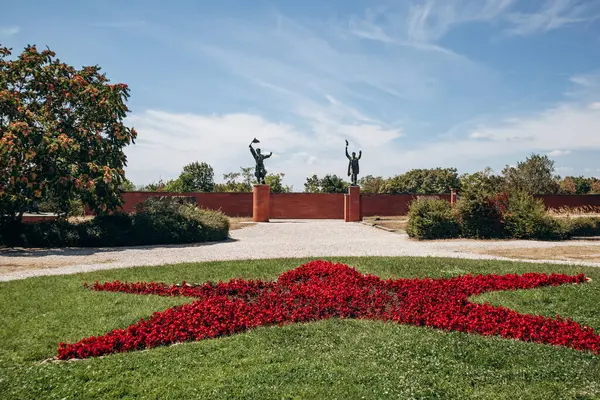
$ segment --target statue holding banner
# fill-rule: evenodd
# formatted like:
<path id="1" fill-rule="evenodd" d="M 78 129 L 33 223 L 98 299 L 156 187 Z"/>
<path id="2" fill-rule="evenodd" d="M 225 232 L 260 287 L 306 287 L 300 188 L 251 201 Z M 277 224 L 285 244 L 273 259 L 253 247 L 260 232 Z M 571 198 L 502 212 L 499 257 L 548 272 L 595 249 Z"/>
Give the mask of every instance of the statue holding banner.
<path id="1" fill-rule="evenodd" d="M 250 143 L 249 147 L 252 154 L 254 158 L 256 163 L 255 170 L 255 176 L 258 184 L 265 184 L 265 178 L 267 174 L 264 164 L 264 160 L 272 156 L 272 152 L 267 155 L 262 154 L 260 148 L 254 149 L 252 145 L 255 143 L 261 143 L 258 139 L 254 138 L 252 142 Z"/>
<path id="2" fill-rule="evenodd" d="M 362 155 L 362 150 L 359 151 L 358 157 L 356 157 L 356 153 L 352 151 L 352 156 L 349 155 L 348 151 L 348 147 L 349 143 L 346 139 L 346 147 L 345 151 L 346 155 L 349 161 L 348 168 L 348 174 L 351 178 L 351 186 L 357 186 L 357 177 L 359 173 L 359 161 Z"/>

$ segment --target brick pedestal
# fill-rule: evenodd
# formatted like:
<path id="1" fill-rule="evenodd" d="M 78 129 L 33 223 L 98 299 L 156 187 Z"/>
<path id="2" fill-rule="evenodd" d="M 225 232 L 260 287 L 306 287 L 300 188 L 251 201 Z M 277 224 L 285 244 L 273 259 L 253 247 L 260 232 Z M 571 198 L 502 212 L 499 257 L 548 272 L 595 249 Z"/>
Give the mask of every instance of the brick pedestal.
<path id="1" fill-rule="evenodd" d="M 253 222 L 269 222 L 270 212 L 270 185 L 254 185 L 253 192 Z"/>
<path id="2" fill-rule="evenodd" d="M 345 222 L 349 222 L 350 214 L 350 205 L 349 198 L 350 200 L 349 194 L 344 194 L 344 220 Z"/>
<path id="3" fill-rule="evenodd" d="M 360 200 L 360 186 L 349 186 L 349 192 L 347 196 L 347 207 L 345 207 L 345 215 L 347 215 L 347 222 L 358 222 L 362 220 Z"/>

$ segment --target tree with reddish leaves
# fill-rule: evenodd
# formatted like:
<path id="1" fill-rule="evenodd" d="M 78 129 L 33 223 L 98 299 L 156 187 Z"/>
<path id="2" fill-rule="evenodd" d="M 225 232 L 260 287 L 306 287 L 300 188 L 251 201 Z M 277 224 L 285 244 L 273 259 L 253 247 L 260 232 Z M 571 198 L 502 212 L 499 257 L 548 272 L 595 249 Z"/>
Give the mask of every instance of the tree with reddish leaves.
<path id="1" fill-rule="evenodd" d="M 130 92 L 126 84 L 111 84 L 98 66 L 88 66 L 78 69 L 61 62 L 50 49 L 40 51 L 34 46 L 27 46 L 18 57 L 11 57 L 11 50 L 0 45 L 0 218 L 6 222 L 20 220 L 24 211 L 35 202 L 50 197 L 58 203 L 61 215 L 65 216 L 71 200 L 79 198 L 87 205 L 99 213 L 113 210 L 121 204 L 119 185 L 125 180 L 124 169 L 127 160 L 122 148 L 134 142 L 136 131 L 123 125 L 123 121 L 128 111 L 126 104 Z"/>

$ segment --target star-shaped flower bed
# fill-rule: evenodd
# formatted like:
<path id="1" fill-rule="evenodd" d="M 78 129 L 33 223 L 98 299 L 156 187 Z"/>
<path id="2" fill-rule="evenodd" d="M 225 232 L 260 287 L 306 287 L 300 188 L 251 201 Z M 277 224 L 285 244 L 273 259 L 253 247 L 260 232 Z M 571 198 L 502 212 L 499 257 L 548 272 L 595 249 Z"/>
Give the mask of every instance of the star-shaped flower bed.
<path id="1" fill-rule="evenodd" d="M 490 336 L 492 335 L 532 342 L 562 346 L 598 353 L 600 349 L 600 336 L 591 328 L 582 326 L 570 319 L 554 318 L 522 314 L 506 308 L 470 302 L 468 297 L 491 291 L 523 289 L 586 282 L 584 275 L 570 276 L 562 274 L 486 275 L 473 276 L 469 275 L 442 279 L 395 279 L 383 280 L 376 276 L 363 274 L 346 265 L 322 261 L 314 261 L 282 274 L 275 282 L 235 279 L 225 283 L 208 283 L 200 285 L 170 285 L 152 282 L 126 283 L 115 281 L 90 286 L 91 290 L 166 296 L 184 296 L 198 298 L 193 302 L 158 312 L 124 329 L 116 329 L 102 336 L 93 336 L 72 344 L 59 343 L 58 359 L 84 358 L 144 349 L 186 341 L 193 341 L 233 334 L 261 326 L 313 321 L 330 318 L 354 318 L 380 320 Z"/>

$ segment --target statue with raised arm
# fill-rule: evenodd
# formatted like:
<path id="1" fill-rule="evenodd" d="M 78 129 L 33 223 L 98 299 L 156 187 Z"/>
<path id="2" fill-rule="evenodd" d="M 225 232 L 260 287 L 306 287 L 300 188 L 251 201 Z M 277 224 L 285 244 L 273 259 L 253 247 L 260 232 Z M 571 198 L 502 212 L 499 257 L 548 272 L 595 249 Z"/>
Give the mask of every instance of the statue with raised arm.
<path id="1" fill-rule="evenodd" d="M 255 176 L 258 184 L 265 184 L 265 178 L 267 174 L 264 164 L 264 159 L 268 158 L 272 156 L 272 152 L 267 155 L 262 154 L 260 148 L 255 150 L 252 145 L 254 143 L 261 143 L 258 139 L 254 138 L 252 142 L 250 143 L 249 147 L 252 154 L 254 158 L 256 163 L 255 170 Z"/>
<path id="2" fill-rule="evenodd" d="M 357 177 L 359 173 L 359 161 L 362 155 L 362 150 L 359 151 L 358 157 L 356 157 L 356 153 L 352 151 L 352 156 L 349 155 L 348 150 L 348 142 L 346 139 L 346 147 L 345 152 L 347 157 L 349 161 L 348 168 L 348 174 L 351 178 L 351 186 L 357 186 Z"/>

